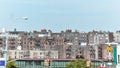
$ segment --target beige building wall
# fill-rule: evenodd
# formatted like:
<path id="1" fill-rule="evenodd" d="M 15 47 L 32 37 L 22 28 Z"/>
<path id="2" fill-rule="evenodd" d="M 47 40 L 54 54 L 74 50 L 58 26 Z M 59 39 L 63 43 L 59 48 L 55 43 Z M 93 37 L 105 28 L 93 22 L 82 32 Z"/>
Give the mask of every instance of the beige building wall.
<path id="1" fill-rule="evenodd" d="M 107 49 L 106 51 L 107 45 L 103 45 L 105 46 L 102 46 L 102 50 L 103 48 L 102 52 L 103 54 L 102 53 L 103 57 L 103 60 L 107 60 Z"/>
<path id="2" fill-rule="evenodd" d="M 13 59 L 18 59 L 25 58 L 27 53 L 27 50 L 8 50 L 8 56 Z"/>
<path id="3" fill-rule="evenodd" d="M 52 51 L 42 51 L 30 50 L 30 58 L 58 58 L 58 51 L 50 50 Z"/>
<path id="4" fill-rule="evenodd" d="M 8 56 L 13 59 L 17 59 L 26 58 L 58 58 L 58 51 L 52 51 L 54 50 L 50 51 L 43 51 L 29 50 L 30 51 L 26 50 L 9 50 L 8 52 Z M 29 52 L 29 57 L 28 55 Z"/>

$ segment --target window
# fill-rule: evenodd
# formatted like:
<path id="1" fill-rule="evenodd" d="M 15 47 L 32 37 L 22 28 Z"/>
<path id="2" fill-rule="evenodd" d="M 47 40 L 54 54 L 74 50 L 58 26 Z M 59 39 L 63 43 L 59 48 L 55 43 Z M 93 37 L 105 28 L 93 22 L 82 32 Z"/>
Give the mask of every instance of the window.
<path id="1" fill-rule="evenodd" d="M 92 36 L 92 34 L 89 35 Z"/>
<path id="2" fill-rule="evenodd" d="M 105 35 L 108 36 L 108 34 Z"/>
<path id="3" fill-rule="evenodd" d="M 29 60 L 25 62 L 25 65 L 29 65 L 33 64 L 31 60 L 29 62 Z"/>
<path id="4" fill-rule="evenodd" d="M 16 52 L 15 53 L 16 55 Z"/>
<path id="5" fill-rule="evenodd" d="M 29 43 L 32 44 L 32 42 Z"/>
<path id="6" fill-rule="evenodd" d="M 23 43 L 26 44 L 26 42 Z"/>
<path id="7" fill-rule="evenodd" d="M 23 47 L 26 48 L 26 45 Z"/>
<path id="8" fill-rule="evenodd" d="M 106 37 L 106 40 L 108 40 L 108 37 Z"/>
<path id="9" fill-rule="evenodd" d="M 32 48 L 32 46 L 29 47 Z"/>
<path id="10" fill-rule="evenodd" d="M 40 52 L 40 55 L 42 55 L 42 52 Z"/>
<path id="11" fill-rule="evenodd" d="M 78 34 L 75 34 L 76 37 Z"/>
<path id="12" fill-rule="evenodd" d="M 118 63 L 120 63 L 120 55 L 118 55 Z"/>
<path id="13" fill-rule="evenodd" d="M 21 52 L 18 53 L 21 54 Z"/>
<path id="14" fill-rule="evenodd" d="M 35 61 L 33 62 L 37 65 L 41 65 L 41 61 Z"/>
<path id="15" fill-rule="evenodd" d="M 38 53 L 36 52 L 34 52 L 33 55 L 34 58 L 37 58 L 38 57 Z"/>

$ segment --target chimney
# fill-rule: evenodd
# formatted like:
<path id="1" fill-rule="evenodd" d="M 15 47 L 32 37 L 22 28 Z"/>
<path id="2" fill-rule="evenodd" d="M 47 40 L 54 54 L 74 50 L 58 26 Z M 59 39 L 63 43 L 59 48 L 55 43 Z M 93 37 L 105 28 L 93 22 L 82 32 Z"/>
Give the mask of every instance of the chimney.
<path id="1" fill-rule="evenodd" d="M 72 32 L 72 30 L 71 29 L 67 29 L 66 32 Z"/>
<path id="2" fill-rule="evenodd" d="M 46 29 L 42 29 L 41 32 L 46 32 Z"/>

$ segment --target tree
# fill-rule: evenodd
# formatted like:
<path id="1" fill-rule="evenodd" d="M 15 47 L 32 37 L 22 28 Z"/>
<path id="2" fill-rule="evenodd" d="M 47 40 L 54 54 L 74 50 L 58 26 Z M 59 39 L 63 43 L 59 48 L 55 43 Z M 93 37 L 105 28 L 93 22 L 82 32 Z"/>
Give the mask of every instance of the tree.
<path id="1" fill-rule="evenodd" d="M 66 68 L 94 68 L 94 66 L 87 67 L 87 61 L 85 60 L 79 60 L 81 59 L 73 61 L 66 65 Z"/>
<path id="2" fill-rule="evenodd" d="M 77 54 L 76 59 L 84 59 L 84 56 L 82 55 L 78 55 Z"/>
<path id="3" fill-rule="evenodd" d="M 80 55 L 80 59 L 84 59 L 84 56 L 82 55 Z"/>
<path id="4" fill-rule="evenodd" d="M 86 63 L 86 61 L 84 60 L 76 60 L 71 62 L 69 63 L 71 64 L 66 65 L 66 68 L 87 68 Z"/>
<path id="5" fill-rule="evenodd" d="M 8 62 L 6 66 L 6 68 L 17 68 L 15 61 L 10 61 L 12 62 Z"/>
<path id="6" fill-rule="evenodd" d="M 17 68 L 15 61 L 14 61 L 10 56 L 9 59 L 7 63 L 6 68 Z"/>

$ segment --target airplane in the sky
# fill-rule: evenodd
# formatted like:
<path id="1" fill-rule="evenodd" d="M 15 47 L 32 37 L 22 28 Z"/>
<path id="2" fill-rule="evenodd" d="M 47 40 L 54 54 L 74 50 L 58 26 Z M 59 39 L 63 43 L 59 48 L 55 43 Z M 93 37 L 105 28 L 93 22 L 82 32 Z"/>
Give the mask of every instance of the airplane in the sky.
<path id="1" fill-rule="evenodd" d="M 24 17 L 26 16 L 22 17 L 22 19 L 27 20 L 28 20 L 28 17 Z"/>

